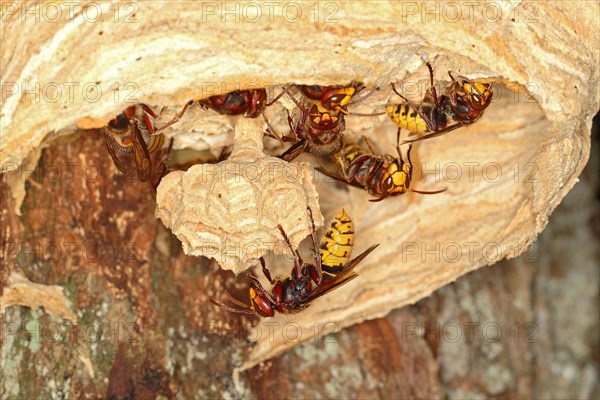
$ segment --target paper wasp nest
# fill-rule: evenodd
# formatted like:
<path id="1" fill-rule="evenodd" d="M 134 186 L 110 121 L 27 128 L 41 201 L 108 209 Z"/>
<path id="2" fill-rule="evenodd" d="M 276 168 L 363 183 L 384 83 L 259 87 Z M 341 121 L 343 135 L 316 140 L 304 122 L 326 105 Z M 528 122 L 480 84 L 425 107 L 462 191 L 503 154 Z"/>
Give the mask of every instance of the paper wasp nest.
<path id="1" fill-rule="evenodd" d="M 245 266 L 241 259 L 255 258 L 266 249 L 248 248 L 247 255 L 224 255 L 229 248 L 240 249 L 250 242 L 279 243 L 274 225 L 281 223 L 296 243 L 309 232 L 304 209 L 308 205 L 329 220 L 343 206 L 356 222 L 356 254 L 376 242 L 381 244 L 358 268 L 359 278 L 331 294 L 335 301 L 320 299 L 292 320 L 307 333 L 312 325 L 333 322 L 337 328 L 384 315 L 394 308 L 413 303 L 469 271 L 525 251 L 545 225 L 550 214 L 575 183 L 589 156 L 591 117 L 598 111 L 599 6 L 591 2 L 493 2 L 468 6 L 453 2 L 435 3 L 435 11 L 426 11 L 426 3 L 387 1 L 370 2 L 348 1 L 326 3 L 334 7 L 315 9 L 312 2 L 295 3 L 298 13 L 284 14 L 283 4 L 273 3 L 269 15 L 223 14 L 217 5 L 210 13 L 190 12 L 188 2 L 140 2 L 135 26 L 114 23 L 109 15 L 95 24 L 85 24 L 77 12 L 77 30 L 70 21 L 46 25 L 45 37 L 53 37 L 51 46 L 37 35 L 8 34 L 22 31 L 17 15 L 2 26 L 2 65 L 14 64 L 2 72 L 3 82 L 1 162 L 5 172 L 36 157 L 38 149 L 87 120 L 100 127 L 124 108 L 124 99 L 133 92 L 136 101 L 179 109 L 186 101 L 245 87 L 269 87 L 289 83 L 330 85 L 361 81 L 377 92 L 349 110 L 365 113 L 383 110 L 385 105 L 400 101 L 388 84 L 395 81 L 408 97 L 419 102 L 429 84 L 421 53 L 433 62 L 438 88 L 448 84 L 447 71 L 494 84 L 494 100 L 478 123 L 414 146 L 413 159 L 418 171 L 413 187 L 428 190 L 447 187 L 447 193 L 431 196 L 409 194 L 377 203 L 367 202 L 370 196 L 363 191 L 314 178 L 320 206 L 307 165 L 286 164 L 264 155 L 261 147 L 262 121 L 237 120 L 233 157 L 217 165 L 202 165 L 168 175 L 158 190 L 158 215 L 182 241 L 187 252 L 217 258 L 223 267 L 241 271 Z M 396 129 L 387 116 L 368 118 L 348 115 L 346 135 L 366 135 L 380 152 L 392 153 Z M 175 148 L 216 143 L 210 135 L 224 135 L 204 116 L 170 127 L 166 134 L 175 138 Z M 19 91 L 40 82 L 78 82 L 74 96 L 60 95 L 57 101 L 36 102 Z M 252 365 L 312 336 L 305 334 L 297 341 L 287 341 L 281 335 L 261 337 L 244 367 Z M 275 122 L 285 121 L 285 114 L 278 108 L 266 109 Z M 26 48 L 37 55 L 12 60 L 13 53 Z M 240 168 L 247 167 L 261 177 L 256 181 L 246 179 Z M 83 85 L 102 90 L 92 103 Z M 60 69 L 47 59 L 63 60 Z M 277 172 L 272 177 L 262 173 L 271 168 Z M 81 36 L 86 38 L 86 46 L 79 46 Z M 458 9 L 459 15 L 441 13 Z M 279 315 L 275 322 L 287 321 Z"/>
<path id="2" fill-rule="evenodd" d="M 156 215 L 182 242 L 186 254 L 211 257 L 217 260 L 222 267 L 239 273 L 248 268 L 247 261 L 264 256 L 270 251 L 280 254 L 284 251 L 277 225 L 281 223 L 293 244 L 297 244 L 310 233 L 306 207 L 318 211 L 317 193 L 313 185 L 311 171 L 307 164 L 291 163 L 266 155 L 262 152 L 263 120 L 239 117 L 235 129 L 234 150 L 227 160 L 216 164 L 204 164 L 193 166 L 187 172 L 175 171 L 165 177 L 158 188 L 157 199 L 158 207 Z M 317 224 L 323 220 L 317 215 Z"/>

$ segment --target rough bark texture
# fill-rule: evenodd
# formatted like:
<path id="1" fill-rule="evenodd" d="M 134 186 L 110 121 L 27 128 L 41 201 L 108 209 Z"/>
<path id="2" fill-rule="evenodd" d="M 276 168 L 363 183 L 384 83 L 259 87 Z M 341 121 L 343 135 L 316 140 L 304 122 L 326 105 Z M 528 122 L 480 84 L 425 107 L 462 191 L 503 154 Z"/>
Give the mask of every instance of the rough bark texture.
<path id="1" fill-rule="evenodd" d="M 337 292 L 335 305 L 318 300 L 309 310 L 293 319 L 304 329 L 329 322 L 344 326 L 387 314 L 390 310 L 414 302 L 469 271 L 524 251 L 546 224 L 548 216 L 574 184 L 588 157 L 590 120 L 598 108 L 599 5 L 591 2 L 485 3 L 475 7 L 466 3 L 435 3 L 433 14 L 423 5 L 409 2 L 294 3 L 295 13 L 283 5 L 272 8 L 273 19 L 259 3 L 232 3 L 233 13 L 225 14 L 225 5 L 204 3 L 195 11 L 182 2 L 97 3 L 95 7 L 64 9 L 63 18 L 48 23 L 49 3 L 9 3 L 4 9 L 2 68 L 3 88 L 1 161 L 18 204 L 24 193 L 19 176 L 29 171 L 39 156 L 39 149 L 78 128 L 100 127 L 124 108 L 124 102 L 140 101 L 156 106 L 180 106 L 188 100 L 229 91 L 237 87 L 268 86 L 275 95 L 275 84 L 302 83 L 346 84 L 355 79 L 381 89 L 362 103 L 358 110 L 368 113 L 398 99 L 387 83 L 402 82 L 402 90 L 416 101 L 423 97 L 428 77 L 420 57 L 424 53 L 433 62 L 439 82 L 447 84 L 446 70 L 496 84 L 494 103 L 474 126 L 419 145 L 414 154 L 421 171 L 419 187 L 428 190 L 444 184 L 449 190 L 442 195 L 425 197 L 413 194 L 378 204 L 367 204 L 367 194 L 326 183 L 319 184 L 321 214 L 330 219 L 342 207 L 347 207 L 357 226 L 359 252 L 375 242 L 382 245 L 359 268 L 363 283 L 353 282 Z M 213 148 L 222 145 L 226 118 L 200 111 L 167 132 L 176 139 L 176 147 Z M 347 117 L 347 135 L 368 135 L 382 152 L 394 152 L 390 142 L 394 129 L 388 118 Z M 205 229 L 236 231 L 234 238 L 254 241 L 255 226 L 242 225 L 244 206 L 226 213 L 226 220 Z M 291 345 L 279 335 L 272 343 L 262 338 L 244 369 L 283 351 Z M 298 222 L 298 215 L 313 195 L 309 195 L 278 222 L 287 227 L 297 226 L 295 241 L 308 229 L 307 220 Z M 215 256 L 228 268 L 239 270 L 251 264 L 258 252 L 242 257 Z M 422 259 L 422 252 L 433 244 L 454 260 L 450 266 L 440 259 Z M 267 111 L 279 125 L 286 119 L 281 107 L 293 108 L 287 100 Z M 225 208 L 228 201 L 213 190 L 205 203 Z M 249 205 L 255 193 L 243 190 L 239 204 Z M 268 221 L 269 207 L 255 210 L 260 221 Z M 287 275 L 290 266 L 279 262 L 274 271 Z M 121 216 L 117 222 L 121 231 L 132 218 Z M 187 204 L 182 200 L 171 214 L 178 215 Z M 269 229 L 270 239 L 275 238 L 275 227 L 261 226 L 258 231 Z M 283 192 L 274 198 L 275 205 L 288 197 Z M 244 241 L 236 240 L 231 247 L 243 249 Z M 169 189 L 183 194 L 193 187 Z M 172 225 L 173 231 L 182 232 L 181 226 Z M 236 190 L 228 180 L 226 190 Z"/>
<path id="2" fill-rule="evenodd" d="M 324 344 L 322 335 L 414 302 L 469 271 L 524 251 L 546 224 L 549 215 L 576 182 L 589 154 L 591 116 L 598 110 L 599 5 L 591 2 L 516 3 L 491 6 L 501 18 L 490 20 L 490 7 L 478 7 L 457 21 L 441 13 L 445 3 L 435 3 L 440 20 L 428 21 L 419 4 L 394 2 L 316 3 L 319 14 L 302 2 L 303 17 L 293 22 L 281 17 L 250 23 L 247 15 L 222 19 L 222 9 L 193 11 L 186 2 L 98 3 L 103 17 L 90 23 L 90 14 L 77 6 L 73 16 L 48 23 L 49 2 L 2 3 L 2 93 L 0 159 L 2 166 L 2 267 L 0 274 L 2 333 L 2 397 L 187 397 L 497 397 L 598 397 L 597 250 L 580 243 L 597 239 L 597 204 L 589 192 L 586 202 L 565 207 L 570 219 L 562 220 L 519 260 L 476 272 L 415 306 L 329 337 Z M 255 323 L 253 319 L 224 313 L 206 302 L 227 289 L 235 295 L 246 296 L 248 283 L 204 258 L 185 257 L 179 241 L 154 217 L 156 201 L 149 186 L 115 172 L 98 128 L 123 109 L 127 94 L 154 106 L 171 105 L 171 114 L 186 101 L 234 89 L 233 84 L 268 86 L 274 83 L 346 83 L 357 79 L 382 88 L 357 108 L 368 113 L 397 98 L 386 84 L 401 81 L 408 95 L 418 101 L 427 85 L 427 75 L 419 55 L 424 52 L 433 61 L 438 80 L 446 82 L 446 69 L 495 83 L 495 101 L 476 125 L 419 145 L 414 153 L 422 179 L 416 180 L 422 190 L 448 185 L 448 193 L 426 198 L 414 195 L 370 205 L 367 194 L 315 178 L 322 214 L 329 220 L 340 207 L 349 209 L 357 227 L 357 252 L 376 241 L 383 245 L 359 268 L 360 279 L 313 304 L 304 314 Z M 218 150 L 231 141 L 232 120 L 196 108 L 167 134 L 176 139 L 176 147 Z M 347 134 L 368 135 L 381 151 L 392 152 L 393 127 L 387 117 L 367 119 L 349 116 Z M 454 321 L 468 324 L 485 338 L 453 341 Z M 293 108 L 286 99 L 266 111 L 279 128 L 285 128 L 283 107 Z M 265 360 L 311 338 L 321 343 L 304 345 L 271 362 Z M 272 261 L 274 273 L 288 274 L 291 266 L 279 258 Z M 279 222 L 291 228 L 298 220 L 293 211 Z M 523 259 L 533 253 L 540 259 L 531 266 Z M 295 242 L 306 229 L 306 221 L 297 228 Z M 498 342 L 491 340 L 498 326 L 503 330 Z M 93 91 L 100 87 L 103 93 L 96 102 Z M 291 385 L 279 378 L 287 372 Z M 422 322 L 427 332 L 414 331 Z"/>
<path id="3" fill-rule="evenodd" d="M 8 305 L 2 297 L 2 362 L 0 398 L 129 398 L 153 398 L 159 395 L 169 398 L 367 398 L 598 398 L 600 358 L 598 304 L 600 279 L 598 246 L 599 218 L 598 150 L 572 193 L 551 217 L 550 224 L 532 248 L 518 258 L 470 273 L 413 306 L 392 312 L 387 317 L 366 322 L 322 338 L 318 333 L 337 331 L 337 325 L 318 325 L 300 333 L 310 342 L 233 377 L 233 369 L 242 365 L 253 345 L 247 338 L 250 320 L 216 310 L 206 301 L 226 287 L 241 296 L 246 283 L 206 259 L 184 256 L 178 241 L 152 215 L 154 200 L 149 185 L 136 182 L 136 177 L 116 174 L 99 136 L 86 135 L 69 144 L 57 145 L 44 150 L 39 166 L 26 183 L 27 190 L 22 217 L 16 217 L 6 184 L 2 184 L 2 266 L 40 286 L 60 287 L 76 317 L 53 315 L 53 308 L 30 309 L 31 301 Z M 287 333 L 291 343 L 297 342 L 296 327 L 290 324 Z M 94 165 L 101 174 L 85 175 L 85 165 Z M 66 166 L 74 164 L 71 175 L 66 175 Z M 102 224 L 94 222 L 96 213 L 101 216 Z M 5 297 L 14 287 L 3 287 Z"/>
<path id="4" fill-rule="evenodd" d="M 594 399 L 600 397 L 600 319 L 598 312 L 600 273 L 600 250 L 597 243 L 600 230 L 600 187 L 597 172 L 600 162 L 597 131 L 594 155 L 584 172 L 582 179 L 552 216 L 548 226 L 530 250 L 516 259 L 502 261 L 491 267 L 472 272 L 414 305 L 390 313 L 387 317 L 355 325 L 316 344 L 304 344 L 267 363 L 266 371 L 255 368 L 245 373 L 257 398 L 420 398 L 479 399 L 488 398 L 511 399 L 524 398 L 547 399 Z"/>

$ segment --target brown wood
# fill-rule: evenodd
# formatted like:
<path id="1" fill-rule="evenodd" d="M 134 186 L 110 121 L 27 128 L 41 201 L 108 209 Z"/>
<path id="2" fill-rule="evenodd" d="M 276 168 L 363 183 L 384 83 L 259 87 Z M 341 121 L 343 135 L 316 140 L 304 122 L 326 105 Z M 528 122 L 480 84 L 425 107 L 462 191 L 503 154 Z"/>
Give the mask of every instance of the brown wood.
<path id="1" fill-rule="evenodd" d="M 306 389 L 306 397 L 432 397 L 518 396 L 527 397 L 594 397 L 598 358 L 596 307 L 597 269 L 588 266 L 598 253 L 565 247 L 588 240 L 588 220 L 573 210 L 576 226 L 562 220 L 557 242 L 550 241 L 535 270 L 519 267 L 517 271 L 461 281 L 418 306 L 338 334 L 341 345 L 296 346 L 330 331 L 380 317 L 404 305 L 413 304 L 470 271 L 524 251 L 545 226 L 551 213 L 578 180 L 589 154 L 591 118 L 598 106 L 599 7 L 589 1 L 520 3 L 493 21 L 478 7 L 473 19 L 429 21 L 412 2 L 345 2 L 315 3 L 321 12 L 316 23 L 311 3 L 301 3 L 302 22 L 280 17 L 253 22 L 244 15 L 192 10 L 183 2 L 102 3 L 102 18 L 90 24 L 79 5 L 74 16 L 52 22 L 21 11 L 43 12 L 63 5 L 45 2 L 2 3 L 1 54 L 2 95 L 0 129 L 2 267 L 0 273 L 3 363 L 0 397 L 210 397 L 298 397 Z M 138 182 L 135 174 L 117 174 L 97 129 L 127 107 L 126 95 L 157 108 L 170 105 L 166 120 L 189 100 L 233 90 L 233 84 L 269 87 L 270 99 L 287 83 L 346 84 L 359 78 L 375 93 L 349 110 L 369 114 L 398 99 L 387 84 L 398 81 L 415 102 L 421 98 L 429 79 L 420 56 L 424 53 L 432 61 L 440 87 L 448 81 L 446 70 L 496 84 L 494 102 L 475 125 L 415 146 L 414 157 L 422 172 L 415 180 L 424 191 L 446 184 L 449 190 L 437 196 L 408 195 L 371 205 L 366 193 L 314 177 L 298 179 L 284 190 L 252 193 L 224 183 L 222 192 L 194 186 L 193 171 L 171 173 L 155 197 L 149 185 Z M 357 224 L 357 253 L 376 242 L 382 245 L 358 268 L 359 278 L 295 316 L 262 321 L 221 312 L 207 302 L 227 289 L 240 299 L 247 297 L 247 281 L 219 267 L 243 271 L 259 253 L 251 253 L 220 266 L 204 258 L 189 257 L 168 229 L 193 237 L 206 204 L 224 205 L 233 198 L 245 206 L 253 195 L 275 208 L 257 207 L 256 214 L 236 206 L 223 222 L 237 236 L 234 245 L 269 233 L 276 236 L 274 217 L 298 242 L 308 229 L 299 216 L 308 204 L 316 206 L 316 192 L 325 221 L 345 206 Z M 234 151 L 240 161 L 265 167 L 272 159 L 263 150 L 263 121 L 235 120 L 192 106 L 184 119 L 164 132 L 177 140 L 175 147 L 210 151 L 216 155 L 237 136 Z M 544 346 L 516 344 L 453 346 L 434 332 L 452 319 L 462 321 L 537 324 Z M 387 116 L 370 118 L 349 115 L 347 135 L 366 134 L 380 151 L 393 152 L 394 127 Z M 474 254 L 463 252 L 451 263 L 447 256 L 432 260 L 427 246 L 480 243 Z M 425 342 L 407 347 L 400 324 L 420 320 L 431 330 Z M 278 129 L 286 131 L 284 108 L 296 108 L 285 96 L 265 112 Z M 437 162 L 449 178 L 436 182 L 433 174 L 424 179 L 423 162 L 430 171 Z M 273 273 L 287 274 L 292 266 L 279 257 L 272 260 Z M 197 192 L 206 193 L 205 201 L 188 202 L 180 194 Z M 276 380 L 281 370 L 299 375 L 288 383 Z M 207 231 L 221 231 L 215 218 L 203 220 Z M 451 165 L 463 165 L 462 178 L 454 183 Z M 481 245 L 495 243 L 501 251 L 485 254 Z M 242 213 L 259 222 L 240 228 Z M 487 177 L 497 166 L 503 173 L 498 181 Z M 98 100 L 84 86 L 103 89 Z M 190 213 L 179 219 L 168 220 L 188 206 Z M 55 102 L 53 89 L 57 83 L 64 90 Z M 313 385 L 320 371 L 329 381 Z M 77 84 L 73 98 L 64 84 Z M 271 323 L 279 324 L 271 341 Z M 432 257 L 445 255 L 435 246 Z M 289 336 L 299 329 L 302 335 L 291 340 Z"/>
<path id="2" fill-rule="evenodd" d="M 206 255 L 202 245 L 188 239 L 216 232 L 226 234 L 233 249 L 261 240 L 276 253 L 283 248 L 274 225 L 283 224 L 296 245 L 308 231 L 308 220 L 301 221 L 306 205 L 316 205 L 315 187 L 319 194 L 320 214 L 329 219 L 345 206 L 357 225 L 357 252 L 379 242 L 381 246 L 357 269 L 364 283 L 353 282 L 336 292 L 336 308 L 321 299 L 293 320 L 306 330 L 315 322 L 322 325 L 330 321 L 345 326 L 385 315 L 393 309 L 413 303 L 469 271 L 523 251 L 543 229 L 550 214 L 575 183 L 588 157 L 590 120 L 598 108 L 599 12 L 597 5 L 586 1 L 518 3 L 505 8 L 460 5 L 461 19 L 447 13 L 457 8 L 455 3 L 437 3 L 439 22 L 419 3 L 345 1 L 297 4 L 303 15 L 289 19 L 290 7 L 277 6 L 272 21 L 264 7 L 261 20 L 251 20 L 240 2 L 236 14 L 224 14 L 223 6 L 211 11 L 207 2 L 194 11 L 184 2 L 101 3 L 105 10 L 95 22 L 88 22 L 90 11 L 76 7 L 75 14 L 50 23 L 43 15 L 52 5 L 34 2 L 20 3 L 21 8 L 5 5 L 3 27 L 2 77 L 6 95 L 2 105 L 0 160 L 3 170 L 32 170 L 41 149 L 75 132 L 75 128 L 100 128 L 130 105 L 142 101 L 158 110 L 169 105 L 168 119 L 191 99 L 201 99 L 238 88 L 267 87 L 271 100 L 284 84 L 345 84 L 359 80 L 374 94 L 349 108 L 350 112 L 371 113 L 400 100 L 388 84 L 393 81 L 410 99 L 420 102 L 430 80 L 421 55 L 432 61 L 440 91 L 449 81 L 446 71 L 495 84 L 495 98 L 479 122 L 442 137 L 418 143 L 412 154 L 422 173 L 440 168 L 441 181 L 431 174 L 412 180 L 423 191 L 448 187 L 448 191 L 434 196 L 408 194 L 394 200 L 370 205 L 366 193 L 300 177 L 280 189 L 281 175 L 262 191 L 241 189 L 239 172 L 212 191 L 214 175 L 173 172 L 158 189 L 157 204 L 162 221 L 180 238 L 187 254 Z M 175 139 L 175 148 L 189 147 L 218 154 L 241 122 L 193 106 L 181 121 L 164 132 Z M 395 128 L 387 116 L 370 118 L 348 115 L 346 133 L 369 136 L 381 152 L 392 153 Z M 474 243 L 480 244 L 473 254 L 463 250 L 450 268 L 440 260 L 423 260 L 420 253 L 426 246 Z M 265 168 L 272 159 L 262 156 L 263 126 L 248 129 L 248 153 L 233 149 L 242 164 L 256 162 L 256 167 Z M 117 219 L 113 223 L 134 241 L 149 239 L 153 233 L 119 208 L 124 205 L 115 197 Z M 290 348 L 279 333 L 273 341 L 260 341 L 243 368 L 248 368 Z M 227 259 L 223 244 L 212 257 L 239 274 L 267 250 L 246 252 Z M 284 108 L 296 109 L 286 96 L 265 111 L 276 128 L 286 132 Z M 110 273 L 114 290 L 124 290 L 125 276 L 140 277 L 144 273 L 126 269 Z M 8 180 L 18 208 L 24 194 L 22 178 Z M 281 263 L 274 272 L 287 273 L 290 266 Z M 453 179 L 457 163 L 463 179 Z M 203 194 L 189 202 L 184 194 Z M 106 196 L 120 185 L 107 185 Z M 154 206 L 144 210 L 132 209 L 152 215 Z M 39 12 L 40 20 L 23 11 Z M 72 83 L 73 97 L 64 83 Z M 56 96 L 56 84 L 64 91 Z M 92 199 L 97 195 L 84 188 Z"/>
<path id="3" fill-rule="evenodd" d="M 372 321 L 365 322 L 327 337 L 309 336 L 308 342 L 242 373 L 234 382 L 233 369 L 240 366 L 253 345 L 246 340 L 248 319 L 222 312 L 206 301 L 227 286 L 237 296 L 243 296 L 247 283 L 203 259 L 183 255 L 176 239 L 147 211 L 153 207 L 152 189 L 131 176 L 113 175 L 111 160 L 99 135 L 84 135 L 73 143 L 53 146 L 44 151 L 40 164 L 28 182 L 22 218 L 15 216 L 10 200 L 2 203 L 3 230 L 12 236 L 4 236 L 2 265 L 23 273 L 32 283 L 62 287 L 76 320 L 55 318 L 48 310 L 8 305 L 2 319 L 3 368 L 0 389 L 2 397 L 36 398 L 54 395 L 70 398 L 153 398 L 157 396 L 193 398 L 339 398 L 459 398 L 479 396 L 501 398 L 594 398 L 598 396 L 599 322 L 596 306 L 598 301 L 598 201 L 597 152 L 573 192 L 558 209 L 533 250 L 516 259 L 471 273 L 416 304 Z M 94 165 L 106 172 L 95 182 L 86 181 L 81 169 L 74 168 L 72 179 L 50 180 L 50 168 L 77 160 L 73 154 L 85 155 L 86 165 Z M 91 242 L 106 250 L 101 257 L 74 251 Z M 116 218 L 130 212 L 137 217 L 121 235 Z M 120 243 L 125 250 L 133 237 L 137 238 L 133 252 L 121 251 L 115 260 L 112 250 Z M 495 343 L 493 328 L 483 337 L 484 324 L 498 324 L 503 333 Z M 455 342 L 452 327 L 463 326 L 463 339 Z M 51 251 L 50 243 L 58 243 L 63 251 L 60 259 Z M 105 188 L 117 186 L 122 193 L 117 201 Z M 95 330 L 99 325 L 107 330 L 104 338 L 96 341 Z M 65 243 L 72 243 L 73 256 L 67 256 Z M 62 338 L 52 338 L 51 333 L 61 328 Z M 473 326 L 473 340 L 467 340 L 468 326 Z M 43 334 L 35 338 L 35 322 Z M 515 323 L 519 326 L 519 337 L 515 338 Z"/>

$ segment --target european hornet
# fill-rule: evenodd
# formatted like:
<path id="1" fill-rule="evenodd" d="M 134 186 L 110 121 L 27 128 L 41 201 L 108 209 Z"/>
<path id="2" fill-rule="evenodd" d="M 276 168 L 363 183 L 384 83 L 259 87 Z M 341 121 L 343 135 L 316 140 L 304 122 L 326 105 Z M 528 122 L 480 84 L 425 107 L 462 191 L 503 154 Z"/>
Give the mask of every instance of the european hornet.
<path id="1" fill-rule="evenodd" d="M 432 191 L 423 191 L 410 188 L 413 171 L 413 165 L 410 157 L 413 144 L 409 144 L 406 156 L 406 161 L 404 161 L 399 147 L 400 130 L 398 129 L 396 149 L 398 156 L 397 158 L 389 154 L 376 154 L 366 137 L 362 137 L 366 143 L 367 148 L 354 141 L 344 138 L 342 149 L 333 156 L 337 167 L 337 171 L 331 171 L 326 168 L 318 168 L 319 171 L 331 177 L 354 186 L 367 190 L 369 194 L 377 196 L 372 202 L 380 201 L 389 196 L 397 196 L 409 192 L 424 194 L 435 194 L 443 192 L 448 189 Z"/>
<path id="2" fill-rule="evenodd" d="M 343 208 L 332 221 L 329 227 L 322 238 L 319 249 L 323 276 L 323 280 L 327 281 L 333 279 L 343 271 L 348 263 L 353 249 L 354 239 L 354 223 Z"/>
<path id="3" fill-rule="evenodd" d="M 306 110 L 299 102 L 297 104 L 302 112 L 296 124 L 288 111 L 288 123 L 292 132 L 295 133 L 293 137 L 284 136 L 282 140 L 295 142 L 292 146 L 278 157 L 290 162 L 305 151 L 312 153 L 323 154 L 330 154 L 340 150 L 342 143 L 342 133 L 345 129 L 345 122 L 343 113 L 334 114 L 324 108 L 320 102 L 316 102 L 311 105 L 310 110 Z"/>
<path id="4" fill-rule="evenodd" d="M 444 94 L 438 97 L 434 84 L 433 71 L 431 64 L 426 62 L 430 77 L 430 85 L 421 104 L 417 105 L 397 91 L 395 85 L 391 84 L 395 93 L 403 99 L 405 103 L 387 106 L 386 110 L 392 119 L 399 127 L 404 128 L 415 134 L 426 134 L 415 139 L 403 141 L 409 143 L 435 137 L 440 136 L 463 126 L 471 124 L 479 118 L 490 103 L 493 95 L 491 84 L 476 82 L 462 76 L 454 78 L 449 70 L 448 74 L 453 82 L 447 91 L 448 95 Z"/>
<path id="5" fill-rule="evenodd" d="M 165 137 L 161 132 L 172 123 L 166 125 L 158 129 L 154 128 L 152 119 L 158 119 L 164 110 L 164 107 L 158 115 L 147 104 L 138 104 L 129 107 L 115 118 L 110 121 L 104 129 L 104 134 L 106 146 L 117 168 L 122 172 L 126 172 L 131 155 L 133 154 L 139 180 L 143 182 L 147 181 L 152 177 L 153 165 L 151 154 L 156 153 L 163 147 Z M 164 156 L 160 161 L 164 166 L 156 182 L 152 182 L 154 189 L 166 171 Z M 172 140 L 166 153 L 170 151 Z"/>
<path id="6" fill-rule="evenodd" d="M 355 93 L 356 93 L 364 88 L 364 84 L 357 82 L 353 82 L 348 86 L 334 86 L 336 87 L 313 85 L 298 85 L 302 94 L 312 101 L 320 102 L 323 108 L 329 111 L 337 114 L 342 113 L 347 115 L 349 113 L 347 107 Z"/>
<path id="7" fill-rule="evenodd" d="M 348 86 L 338 86 L 332 87 L 313 85 L 298 85 L 301 91 L 309 100 L 309 109 L 301 103 L 284 87 L 282 94 L 286 92 L 301 112 L 298 122 L 294 126 L 294 122 L 288 111 L 288 122 L 294 137 L 284 137 L 283 141 L 294 142 L 292 146 L 279 157 L 287 161 L 291 161 L 305 151 L 322 155 L 336 153 L 342 146 L 342 135 L 345 128 L 344 116 L 349 114 L 347 107 L 355 94 L 364 88 L 363 83 L 353 82 Z M 352 113 L 353 115 L 368 116 L 375 116 L 381 114 L 366 114 Z"/>
<path id="8" fill-rule="evenodd" d="M 271 102 L 267 104 L 267 91 L 263 88 L 258 89 L 239 90 L 219 95 L 212 96 L 206 99 L 198 100 L 199 104 L 206 110 L 211 109 L 222 115 L 232 115 L 230 116 L 242 115 L 248 118 L 255 118 L 262 115 L 269 128 L 272 136 L 281 142 L 281 138 L 277 135 L 276 131 L 270 123 L 264 111 L 266 107 L 272 104 L 281 97 L 283 93 L 278 96 Z M 196 100 L 189 101 L 177 115 L 172 120 L 169 125 L 174 123 L 180 120 L 187 110 Z"/>
<path id="9" fill-rule="evenodd" d="M 265 89 L 250 89 L 252 90 L 236 91 L 224 94 L 212 96 L 207 99 L 200 100 L 199 103 L 206 109 L 211 109 L 223 115 L 243 115 L 248 118 L 256 118 L 263 112 L 267 102 L 267 93 Z"/>
<path id="10" fill-rule="evenodd" d="M 271 275 L 265 264 L 264 258 L 260 258 L 263 273 L 273 286 L 270 293 L 264 289 L 257 277 L 251 273 L 247 275 L 250 282 L 249 296 L 250 300 L 250 306 L 234 298 L 226 291 L 225 293 L 233 305 L 226 305 L 210 299 L 211 303 L 225 310 L 236 313 L 249 314 L 257 314 L 262 317 L 274 317 L 275 311 L 285 314 L 296 313 L 306 308 L 312 301 L 337 288 L 347 283 L 358 276 L 353 268 L 378 246 L 378 244 L 372 246 L 352 260 L 348 261 L 353 246 L 354 234 L 352 222 L 343 209 L 334 220 L 322 239 L 320 249 L 320 256 L 316 252 L 317 247 L 316 232 L 312 212 L 308 209 L 312 225 L 311 239 L 313 244 L 315 264 L 308 264 L 303 261 L 298 251 L 293 249 L 288 237 L 282 227 L 278 225 L 279 230 L 294 257 L 294 266 L 290 277 L 283 279 L 272 279 Z"/>

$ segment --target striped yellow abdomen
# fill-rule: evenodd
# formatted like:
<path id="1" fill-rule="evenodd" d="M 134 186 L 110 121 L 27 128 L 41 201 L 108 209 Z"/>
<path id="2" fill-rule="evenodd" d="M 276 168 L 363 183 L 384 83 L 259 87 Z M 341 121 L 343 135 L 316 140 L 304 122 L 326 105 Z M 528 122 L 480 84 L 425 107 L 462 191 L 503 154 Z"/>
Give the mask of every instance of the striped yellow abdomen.
<path id="1" fill-rule="evenodd" d="M 334 219 L 325 233 L 321 241 L 320 248 L 320 253 L 322 264 L 323 276 L 325 280 L 333 278 L 343 270 L 345 265 L 349 260 L 351 255 L 354 242 L 354 224 L 343 208 Z"/>
<path id="2" fill-rule="evenodd" d="M 161 132 L 161 134 L 153 136 L 150 137 L 150 140 L 147 146 L 148 150 L 149 153 L 153 153 L 158 150 L 163 146 L 165 139 L 164 135 Z"/>
<path id="3" fill-rule="evenodd" d="M 348 166 L 358 157 L 363 154 L 364 154 L 364 150 L 357 144 L 353 142 L 345 141 L 344 147 L 340 152 L 343 157 L 343 165 L 341 159 L 336 158 L 336 162 L 341 170 L 345 171 Z"/>
<path id="4" fill-rule="evenodd" d="M 364 152 L 362 148 L 358 145 L 354 143 L 348 143 L 344 148 L 344 154 L 346 162 L 349 164 L 357 157 L 363 154 Z"/>
<path id="5" fill-rule="evenodd" d="M 396 105 L 391 105 L 386 107 L 387 112 L 395 124 L 414 133 L 425 133 L 429 131 L 425 122 L 418 113 L 417 111 L 405 103 L 403 103 Z"/>

